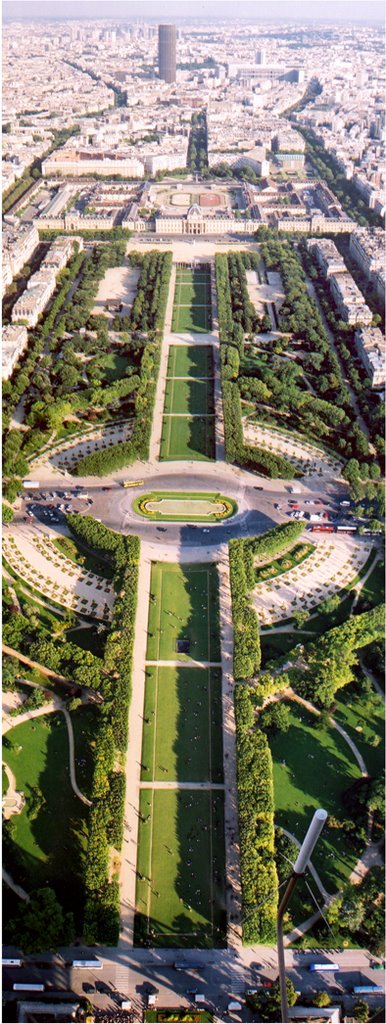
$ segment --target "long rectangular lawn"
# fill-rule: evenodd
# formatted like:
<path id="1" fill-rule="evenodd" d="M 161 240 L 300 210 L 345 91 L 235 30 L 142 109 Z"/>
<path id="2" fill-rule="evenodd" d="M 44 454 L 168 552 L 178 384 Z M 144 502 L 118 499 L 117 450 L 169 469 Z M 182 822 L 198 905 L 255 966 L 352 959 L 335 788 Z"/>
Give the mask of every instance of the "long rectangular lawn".
<path id="1" fill-rule="evenodd" d="M 158 562 L 152 564 L 151 581 L 151 597 L 149 605 L 147 660 L 163 660 L 182 661 L 191 660 L 220 662 L 218 583 L 217 567 L 211 563 L 201 564 L 175 564 Z M 178 641 L 188 640 L 189 649 L 187 653 L 177 651 Z"/>
<path id="2" fill-rule="evenodd" d="M 164 414 L 183 414 L 200 415 L 214 414 L 214 395 L 213 380 L 204 380 L 194 379 L 190 380 L 168 379 L 166 385 L 164 407 Z"/>
<path id="3" fill-rule="evenodd" d="M 224 804 L 222 792 L 186 790 L 143 790 L 141 792 L 137 868 L 135 945 L 149 944 L 153 946 L 198 947 L 224 946 L 226 918 L 224 884 L 225 869 L 224 858 Z"/>
<path id="4" fill-rule="evenodd" d="M 166 781 L 223 782 L 222 754 L 221 669 L 179 668 L 147 666 L 146 677 L 142 753 L 142 770 L 141 777 L 143 781 Z"/>
<path id="5" fill-rule="evenodd" d="M 213 355 L 211 346 L 201 345 L 180 345 L 170 345 L 169 352 L 167 377 L 196 377 L 200 378 L 213 377 Z"/>
<path id="6" fill-rule="evenodd" d="M 159 461 L 187 460 L 200 461 L 211 461 L 215 459 L 215 416 L 198 417 L 167 415 L 163 417 Z"/>
<path id="7" fill-rule="evenodd" d="M 179 333 L 189 332 L 190 333 L 205 333 L 210 332 L 212 324 L 210 305 L 205 304 L 190 304 L 188 305 L 174 306 L 172 321 L 172 332 Z"/>

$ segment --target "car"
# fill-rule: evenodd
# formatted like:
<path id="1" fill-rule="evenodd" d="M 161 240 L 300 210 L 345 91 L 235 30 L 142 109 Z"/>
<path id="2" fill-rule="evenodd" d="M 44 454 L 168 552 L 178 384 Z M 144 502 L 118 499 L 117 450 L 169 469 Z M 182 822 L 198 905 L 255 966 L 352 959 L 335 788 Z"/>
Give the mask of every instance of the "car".
<path id="1" fill-rule="evenodd" d="M 309 499 L 304 499 L 304 504 L 306 505 L 310 505 L 316 503 L 313 500 Z"/>
<path id="2" fill-rule="evenodd" d="M 209 528 L 205 528 L 204 527 L 203 532 L 208 533 L 210 532 L 210 529 Z"/>
<path id="3" fill-rule="evenodd" d="M 109 487 L 105 486 L 106 487 L 102 487 L 102 491 L 107 492 L 111 490 L 113 488 Z"/>
<path id="4" fill-rule="evenodd" d="M 291 500 L 290 499 L 289 504 L 290 506 L 294 508 L 298 508 L 299 506 L 297 501 Z"/>
<path id="5" fill-rule="evenodd" d="M 272 980 L 266 979 L 262 981 L 262 986 L 265 987 L 272 987 L 273 983 Z"/>
<path id="6" fill-rule="evenodd" d="M 254 489 L 259 491 L 263 491 L 264 488 L 261 486 L 254 486 Z"/>
<path id="7" fill-rule="evenodd" d="M 159 532 L 166 532 L 166 528 L 158 526 L 157 528 L 156 526 L 156 530 Z"/>
<path id="8" fill-rule="evenodd" d="M 351 503 L 351 502 L 347 500 L 343 500 L 339 502 L 339 505 L 342 507 L 350 507 Z"/>
<path id="9" fill-rule="evenodd" d="M 282 507 L 282 505 L 278 503 L 275 503 L 274 506 L 275 509 L 281 509 Z"/>

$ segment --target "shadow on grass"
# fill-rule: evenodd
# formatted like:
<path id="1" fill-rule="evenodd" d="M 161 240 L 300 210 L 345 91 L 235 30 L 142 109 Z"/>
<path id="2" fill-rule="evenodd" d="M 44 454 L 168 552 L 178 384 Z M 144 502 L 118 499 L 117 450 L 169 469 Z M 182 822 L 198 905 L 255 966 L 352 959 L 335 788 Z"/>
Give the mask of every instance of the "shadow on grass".
<path id="1" fill-rule="evenodd" d="M 16 774 L 18 783 L 24 791 L 26 804 L 22 814 L 11 818 L 10 834 L 4 844 L 4 866 L 8 868 L 13 878 L 28 891 L 48 885 L 54 889 L 58 899 L 67 910 L 73 912 L 78 933 L 82 931 L 84 895 L 83 879 L 86 851 L 88 810 L 75 795 L 70 785 L 69 770 L 68 737 L 65 722 L 60 714 L 53 714 L 46 726 L 47 735 L 44 739 L 45 749 L 41 742 L 41 732 L 37 737 L 40 747 L 39 756 L 42 762 L 42 769 L 28 780 L 28 767 L 23 778 L 17 766 L 19 740 L 12 741 L 12 734 L 5 737 L 4 747 L 12 756 L 4 756 Z M 32 721 L 30 725 L 31 733 L 37 728 Z M 33 750 L 32 737 L 28 747 Z"/>
<path id="2" fill-rule="evenodd" d="M 135 945 L 189 948 L 221 947 L 225 945 L 226 929 L 224 820 L 224 792 L 196 789 L 141 790 L 140 835 L 137 868 L 137 907 L 144 905 L 147 912 L 138 909 L 135 919 Z M 184 703 L 183 690 L 189 687 L 189 673 L 194 687 L 194 673 L 203 671 L 188 665 L 176 671 L 181 674 L 176 687 L 178 705 L 176 715 L 175 736 L 171 738 L 170 755 L 174 754 L 176 781 L 195 781 L 197 765 L 202 762 L 203 748 L 207 748 L 208 775 L 217 778 L 222 777 L 221 730 L 221 700 L 218 681 L 216 699 L 212 701 L 203 686 Z M 219 653 L 218 641 L 219 621 L 217 572 L 198 576 L 186 567 L 183 571 L 185 589 L 189 596 L 188 613 L 179 625 L 178 608 L 165 609 L 176 619 L 175 641 L 176 655 L 181 652 L 191 657 L 198 657 L 197 647 L 207 654 L 206 660 L 217 660 Z M 168 766 L 157 766 L 169 782 Z M 167 702 L 168 696 L 165 685 L 161 699 Z M 203 630 L 206 634 L 203 647 L 199 642 Z M 157 714 L 155 710 L 153 729 L 157 728 Z M 211 677 L 207 672 L 207 687 Z M 203 725 L 206 714 L 206 733 Z M 209 624 L 207 618 L 208 607 L 210 616 Z"/>

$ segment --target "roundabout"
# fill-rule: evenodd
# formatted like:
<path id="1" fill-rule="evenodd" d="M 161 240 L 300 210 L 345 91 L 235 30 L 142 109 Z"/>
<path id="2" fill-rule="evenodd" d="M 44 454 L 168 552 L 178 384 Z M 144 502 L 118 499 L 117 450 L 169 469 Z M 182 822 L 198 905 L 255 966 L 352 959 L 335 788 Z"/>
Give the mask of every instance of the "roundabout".
<path id="1" fill-rule="evenodd" d="M 199 493 L 164 491 L 157 491 L 134 498 L 132 505 L 133 511 L 145 518 L 152 520 L 188 522 L 204 522 L 213 523 L 228 519 L 236 513 L 238 509 L 236 502 L 217 493 Z"/>

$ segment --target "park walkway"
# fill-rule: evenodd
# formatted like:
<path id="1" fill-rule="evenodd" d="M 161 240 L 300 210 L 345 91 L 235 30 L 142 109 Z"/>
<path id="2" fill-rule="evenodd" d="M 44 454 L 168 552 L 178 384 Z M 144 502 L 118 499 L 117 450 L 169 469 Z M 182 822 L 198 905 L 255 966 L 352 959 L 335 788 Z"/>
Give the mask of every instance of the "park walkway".
<path id="1" fill-rule="evenodd" d="M 81 793 L 76 781 L 75 760 L 74 737 L 73 728 L 70 715 L 60 698 L 54 696 L 53 700 L 46 703 L 41 707 L 22 712 L 17 716 L 4 716 L 2 728 L 3 735 L 10 731 L 14 728 L 30 720 L 53 713 L 58 712 L 63 713 L 67 729 L 69 745 L 69 762 L 70 782 L 74 793 L 88 808 L 92 805 L 90 800 Z M 13 813 L 19 813 L 16 809 Z"/>

